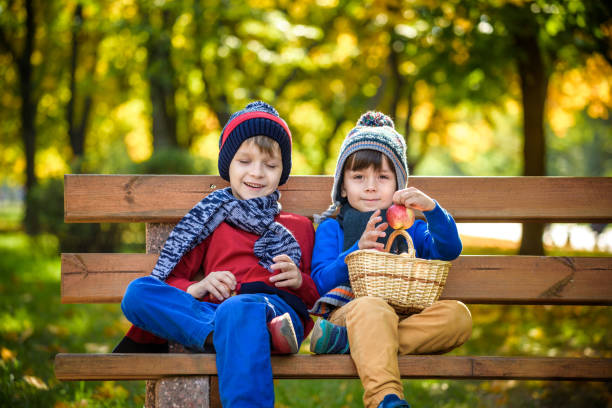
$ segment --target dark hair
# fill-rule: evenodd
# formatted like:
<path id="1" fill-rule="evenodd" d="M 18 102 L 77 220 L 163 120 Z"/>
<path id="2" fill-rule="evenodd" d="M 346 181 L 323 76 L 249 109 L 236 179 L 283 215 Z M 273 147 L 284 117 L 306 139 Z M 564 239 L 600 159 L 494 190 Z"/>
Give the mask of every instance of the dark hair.
<path id="1" fill-rule="evenodd" d="M 351 154 L 346 160 L 342 172 L 343 173 L 347 170 L 359 170 L 373 166 L 378 171 L 382 169 L 383 161 L 384 159 L 395 175 L 394 167 L 389 158 L 380 151 L 368 149 L 363 149 Z"/>

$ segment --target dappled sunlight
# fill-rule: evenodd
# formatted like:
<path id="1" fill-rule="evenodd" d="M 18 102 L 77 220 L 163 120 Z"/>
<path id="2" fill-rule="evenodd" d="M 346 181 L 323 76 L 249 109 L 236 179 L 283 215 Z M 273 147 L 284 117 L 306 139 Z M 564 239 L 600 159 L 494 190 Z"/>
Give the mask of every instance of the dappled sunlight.
<path id="1" fill-rule="evenodd" d="M 493 133 L 488 125 L 483 122 L 479 122 L 473 125 L 465 122 L 460 122 L 449 125 L 448 130 L 448 138 L 450 143 L 450 147 L 451 154 L 456 161 L 461 162 L 469 162 L 474 160 L 476 156 L 492 148 L 491 142 L 492 142 Z"/>
<path id="2" fill-rule="evenodd" d="M 124 138 L 128 154 L 134 162 L 140 162 L 149 158 L 153 152 L 153 145 L 152 136 L 148 130 L 147 121 L 148 113 L 144 104 L 141 100 L 134 99 L 121 105 L 116 108 L 113 116 L 116 118 L 116 126 L 126 132 Z"/>
<path id="3" fill-rule="evenodd" d="M 219 140 L 220 134 L 216 131 L 203 133 L 193 144 L 191 150 L 195 154 L 204 158 L 209 159 L 216 163 L 218 156 L 219 144 Z"/>
<path id="4" fill-rule="evenodd" d="M 69 156 L 66 151 L 58 151 L 59 146 L 50 146 L 49 148 L 41 150 L 37 154 L 37 162 L 35 170 L 37 175 L 42 178 L 61 177 L 65 174 L 70 172 L 70 169 L 65 159 L 65 157 Z"/>
<path id="5" fill-rule="evenodd" d="M 600 55 L 595 55 L 588 58 L 584 67 L 574 68 L 565 72 L 561 71 L 552 75 L 549 90 L 548 114 L 551 127 L 557 136 L 563 137 L 569 128 L 575 125 L 575 113 L 585 108 L 590 117 L 597 119 L 608 119 L 609 111 L 612 106 L 612 68 Z"/>

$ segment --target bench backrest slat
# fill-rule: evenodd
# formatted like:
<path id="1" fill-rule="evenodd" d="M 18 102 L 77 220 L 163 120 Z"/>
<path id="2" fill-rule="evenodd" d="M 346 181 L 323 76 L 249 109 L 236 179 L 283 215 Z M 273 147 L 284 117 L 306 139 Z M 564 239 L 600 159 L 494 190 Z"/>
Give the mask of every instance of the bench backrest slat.
<path id="1" fill-rule="evenodd" d="M 418 177 L 410 177 L 409 185 L 419 188 L 439 201 L 453 216 L 458 222 L 553 222 L 612 222 L 612 178 L 566 177 Z M 218 176 L 152 175 L 65 175 L 65 222 L 176 222 L 203 197 L 216 189 L 226 187 L 227 183 Z M 292 176 L 286 185 L 281 188 L 283 209 L 310 217 L 325 210 L 330 203 L 330 192 L 333 181 L 332 176 Z"/>
<path id="2" fill-rule="evenodd" d="M 459 299 L 468 303 L 523 304 L 579 304 L 612 305 L 612 258 L 596 258 L 582 257 L 570 258 L 519 256 L 461 256 L 452 265 L 442 298 Z M 119 302 L 129 282 L 138 277 L 149 275 L 157 259 L 157 254 L 62 254 L 62 303 L 86 303 Z"/>

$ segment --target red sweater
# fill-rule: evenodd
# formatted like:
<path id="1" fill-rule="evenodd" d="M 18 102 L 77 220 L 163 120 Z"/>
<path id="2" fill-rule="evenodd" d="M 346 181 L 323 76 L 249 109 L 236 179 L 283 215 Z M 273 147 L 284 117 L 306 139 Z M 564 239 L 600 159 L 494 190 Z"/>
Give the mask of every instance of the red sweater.
<path id="1" fill-rule="evenodd" d="M 231 226 L 223 221 L 210 236 L 192 250 L 183 256 L 167 279 L 167 283 L 184 291 L 191 285 L 199 281 L 210 273 L 218 271 L 229 271 L 235 276 L 237 283 L 236 290 L 239 294 L 242 283 L 261 282 L 275 288 L 269 280 L 273 273 L 258 264 L 259 260 L 253 252 L 254 244 L 259 236 Z M 279 288 L 295 295 L 300 298 L 309 310 L 320 296 L 310 275 L 312 254 L 314 243 L 314 230 L 311 222 L 305 217 L 290 213 L 282 212 L 274 219 L 283 225 L 293 234 L 300 246 L 302 254 L 301 260 L 298 266 L 302 274 L 302 286 L 297 289 Z M 134 327 L 126 334 L 135 341 L 143 343 L 158 343 L 159 339 L 149 338 L 150 334 Z M 313 327 L 311 318 L 302 322 L 304 326 L 304 339 Z M 215 303 L 221 303 L 215 298 L 208 295 L 199 300 Z"/>

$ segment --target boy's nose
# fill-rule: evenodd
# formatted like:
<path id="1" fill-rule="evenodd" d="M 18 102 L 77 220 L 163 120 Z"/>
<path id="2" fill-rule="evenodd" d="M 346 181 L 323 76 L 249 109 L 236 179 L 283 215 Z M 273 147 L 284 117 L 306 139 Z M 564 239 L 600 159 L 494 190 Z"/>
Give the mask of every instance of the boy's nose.
<path id="1" fill-rule="evenodd" d="M 250 167 L 250 171 L 251 175 L 259 177 L 263 175 L 263 166 L 258 164 L 254 164 Z"/>
<path id="2" fill-rule="evenodd" d="M 366 184 L 366 190 L 370 191 L 376 189 L 376 185 L 375 180 L 374 178 L 368 178 Z"/>

